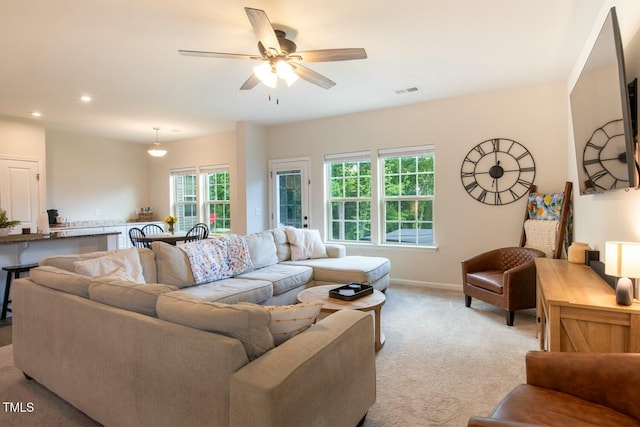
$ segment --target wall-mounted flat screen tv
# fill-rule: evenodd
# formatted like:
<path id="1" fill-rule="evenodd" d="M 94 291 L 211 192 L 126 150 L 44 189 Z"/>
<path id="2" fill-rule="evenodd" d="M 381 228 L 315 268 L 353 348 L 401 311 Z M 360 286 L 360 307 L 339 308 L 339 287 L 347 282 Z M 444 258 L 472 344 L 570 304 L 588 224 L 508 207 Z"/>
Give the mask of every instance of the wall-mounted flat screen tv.
<path id="1" fill-rule="evenodd" d="M 632 187 L 636 185 L 635 141 L 634 140 L 628 83 L 626 75 L 622 43 L 615 8 L 611 8 L 570 96 L 570 99 L 580 194 L 591 194 Z"/>

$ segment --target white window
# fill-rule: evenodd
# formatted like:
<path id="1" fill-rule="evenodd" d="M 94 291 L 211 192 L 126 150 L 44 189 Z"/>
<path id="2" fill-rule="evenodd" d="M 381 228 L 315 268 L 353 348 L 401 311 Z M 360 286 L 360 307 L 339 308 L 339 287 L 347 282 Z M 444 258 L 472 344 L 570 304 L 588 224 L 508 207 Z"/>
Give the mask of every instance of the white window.
<path id="1" fill-rule="evenodd" d="M 203 184 L 203 209 L 204 223 L 209 225 L 211 231 L 218 232 L 230 232 L 231 224 L 230 180 L 229 168 L 228 164 L 223 166 L 209 166 L 200 168 L 200 173 Z"/>
<path id="2" fill-rule="evenodd" d="M 195 169 L 175 169 L 170 171 L 171 179 L 171 201 L 172 205 L 171 210 L 173 215 L 178 217 L 178 221 L 176 224 L 176 231 L 187 231 L 198 222 L 198 201 L 197 192 L 198 188 Z"/>
<path id="3" fill-rule="evenodd" d="M 378 150 L 377 155 L 377 162 L 373 161 L 371 153 L 367 152 L 325 155 L 325 161 L 327 182 L 328 218 L 328 239 L 336 241 L 356 241 L 383 244 L 399 244 L 429 246 L 434 245 L 434 234 L 433 207 L 435 198 L 434 159 L 434 146 L 413 147 Z"/>
<path id="4" fill-rule="evenodd" d="M 329 155 L 325 156 L 325 162 L 328 179 L 329 203 L 329 211 L 328 215 L 329 225 L 329 239 L 344 241 L 370 241 L 371 237 L 372 178 L 371 173 L 371 157 L 369 152 Z"/>
<path id="5" fill-rule="evenodd" d="M 433 205 L 435 196 L 434 163 L 434 152 L 431 146 L 404 149 L 380 150 L 378 154 L 382 180 L 381 204 L 383 213 L 381 226 L 383 243 L 396 243 L 426 245 L 433 245 L 434 241 L 433 230 Z"/>

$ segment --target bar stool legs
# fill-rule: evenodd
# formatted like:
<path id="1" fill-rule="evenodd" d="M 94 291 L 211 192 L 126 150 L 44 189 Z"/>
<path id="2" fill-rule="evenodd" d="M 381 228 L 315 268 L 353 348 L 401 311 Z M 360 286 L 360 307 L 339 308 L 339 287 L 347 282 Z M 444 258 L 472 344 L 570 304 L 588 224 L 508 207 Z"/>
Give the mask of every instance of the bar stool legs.
<path id="1" fill-rule="evenodd" d="M 7 272 L 2 309 L 0 316 L 0 320 L 6 319 L 7 313 L 13 311 L 8 307 L 11 302 L 9 298 L 10 296 L 10 290 L 12 278 L 19 278 L 21 273 L 27 272 L 31 269 L 38 266 L 37 262 L 32 264 L 28 264 L 9 266 L 2 267 L 2 271 L 3 270 Z"/>

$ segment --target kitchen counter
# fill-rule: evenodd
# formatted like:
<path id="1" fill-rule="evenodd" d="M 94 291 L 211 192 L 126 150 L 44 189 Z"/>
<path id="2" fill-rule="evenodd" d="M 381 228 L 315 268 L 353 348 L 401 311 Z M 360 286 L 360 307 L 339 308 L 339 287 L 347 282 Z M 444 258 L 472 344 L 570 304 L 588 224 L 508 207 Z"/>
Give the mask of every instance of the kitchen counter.
<path id="1" fill-rule="evenodd" d="M 126 226 L 141 227 L 148 224 L 164 224 L 162 220 L 142 221 L 114 220 L 109 220 L 95 221 L 90 220 L 86 221 L 75 221 L 66 223 L 49 225 L 51 232 L 72 229 L 83 229 L 99 227 L 113 227 Z"/>
<path id="2" fill-rule="evenodd" d="M 118 235 L 122 233 L 115 231 L 88 231 L 85 233 L 80 234 L 76 233 L 70 233 L 63 231 L 54 231 L 47 235 L 43 234 L 14 234 L 6 236 L 0 236 L 0 245 L 40 241 L 49 241 L 63 239 L 90 237 L 112 235 Z"/>

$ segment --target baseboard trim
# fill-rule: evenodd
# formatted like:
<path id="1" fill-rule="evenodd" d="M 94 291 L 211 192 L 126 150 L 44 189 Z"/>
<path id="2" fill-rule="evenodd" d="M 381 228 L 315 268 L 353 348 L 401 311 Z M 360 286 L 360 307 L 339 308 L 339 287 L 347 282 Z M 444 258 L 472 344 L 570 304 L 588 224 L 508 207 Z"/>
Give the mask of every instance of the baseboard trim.
<path id="1" fill-rule="evenodd" d="M 417 281 L 413 280 L 397 279 L 390 279 L 389 286 L 398 285 L 424 287 L 428 288 L 446 290 L 453 291 L 462 292 L 462 289 L 461 285 L 455 284 L 450 284 L 433 282 Z"/>

